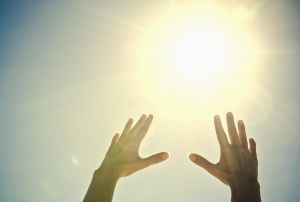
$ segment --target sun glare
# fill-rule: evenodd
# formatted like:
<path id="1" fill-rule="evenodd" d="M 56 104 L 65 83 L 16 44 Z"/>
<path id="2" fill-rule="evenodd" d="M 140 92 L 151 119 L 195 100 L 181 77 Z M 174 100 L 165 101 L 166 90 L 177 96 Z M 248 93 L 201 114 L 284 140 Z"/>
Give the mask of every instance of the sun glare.
<path id="1" fill-rule="evenodd" d="M 207 80 L 217 74 L 224 68 L 230 64 L 233 55 L 236 48 L 234 43 L 226 35 L 219 27 L 214 27 L 201 24 L 195 24 L 193 25 L 183 26 L 179 32 L 172 38 L 164 48 L 166 54 L 165 58 L 166 57 L 173 67 L 177 70 L 179 74 L 188 79 L 193 80 L 199 78 Z"/>
<path id="2" fill-rule="evenodd" d="M 185 96 L 193 100 L 206 98 L 207 102 L 212 105 L 211 101 L 215 101 L 215 105 L 219 105 L 218 101 L 223 101 L 222 106 L 227 106 L 223 102 L 233 103 L 237 103 L 245 94 L 249 94 L 247 88 L 252 85 L 252 77 L 255 73 L 255 69 L 258 65 L 259 60 L 257 53 L 258 48 L 254 32 L 246 18 L 240 11 L 236 13 L 230 8 L 222 6 L 206 6 L 201 5 L 197 7 L 193 5 L 184 7 L 180 6 L 175 9 L 170 9 L 166 11 L 160 11 L 156 19 L 152 19 L 152 23 L 146 26 L 146 31 L 138 42 L 138 53 L 140 60 L 140 66 L 144 67 L 143 75 L 147 75 L 149 82 L 149 88 L 148 93 L 152 91 L 155 98 L 168 94 L 170 98 L 174 98 L 169 103 L 176 101 L 183 103 L 181 98 Z"/>

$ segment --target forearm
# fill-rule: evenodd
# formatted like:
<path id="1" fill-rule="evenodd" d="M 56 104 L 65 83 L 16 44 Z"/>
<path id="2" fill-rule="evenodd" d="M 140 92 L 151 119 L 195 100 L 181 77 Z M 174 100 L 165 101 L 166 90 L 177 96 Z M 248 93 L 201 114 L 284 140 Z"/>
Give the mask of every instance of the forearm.
<path id="1" fill-rule="evenodd" d="M 232 194 L 231 201 L 232 202 L 261 202 L 260 190 L 260 186 L 257 180 L 248 180 L 244 179 L 240 180 L 236 180 L 230 184 L 231 194 Z"/>
<path id="2" fill-rule="evenodd" d="M 118 178 L 110 173 L 97 170 L 94 174 L 90 185 L 83 201 L 84 202 L 111 202 L 113 198 L 114 191 L 118 180 Z"/>

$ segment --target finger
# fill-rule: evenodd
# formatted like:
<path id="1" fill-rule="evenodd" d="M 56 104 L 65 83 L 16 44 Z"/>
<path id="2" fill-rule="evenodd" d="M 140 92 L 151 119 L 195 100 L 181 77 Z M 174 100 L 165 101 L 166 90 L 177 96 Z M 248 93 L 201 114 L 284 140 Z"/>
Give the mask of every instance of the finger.
<path id="1" fill-rule="evenodd" d="M 157 164 L 163 161 L 164 161 L 169 158 L 169 154 L 166 152 L 160 152 L 162 153 L 158 153 L 143 159 L 142 158 L 138 166 L 140 171 L 142 169 L 143 169 L 152 165 Z"/>
<path id="2" fill-rule="evenodd" d="M 147 119 L 146 119 L 144 124 L 137 133 L 136 136 L 138 143 L 141 143 L 142 139 L 143 140 L 147 133 L 150 127 L 153 120 L 153 116 L 154 115 L 150 114 Z"/>
<path id="3" fill-rule="evenodd" d="M 124 128 L 120 137 L 120 141 L 122 141 L 128 137 L 129 136 L 129 132 L 131 129 L 133 123 L 133 119 L 132 118 L 128 119 L 128 120 Z"/>
<path id="4" fill-rule="evenodd" d="M 225 179 L 224 173 L 219 169 L 218 169 L 216 165 L 208 161 L 208 160 L 201 156 L 197 154 L 190 154 L 189 157 L 192 162 L 199 166 L 203 168 L 212 175 L 219 179 L 224 183 L 227 184 L 226 180 Z"/>
<path id="5" fill-rule="evenodd" d="M 249 141 L 249 145 L 250 149 L 249 147 L 250 153 L 253 157 L 254 158 L 255 158 L 257 162 L 256 144 L 256 143 L 253 138 L 250 138 Z"/>
<path id="6" fill-rule="evenodd" d="M 234 120 L 233 114 L 230 112 L 229 111 L 226 115 L 227 120 L 227 124 L 228 132 L 231 144 L 234 145 L 239 145 L 240 142 L 239 139 L 237 131 Z"/>
<path id="7" fill-rule="evenodd" d="M 130 132 L 130 135 L 133 136 L 137 133 L 137 132 L 143 125 L 147 117 L 145 114 L 143 114 L 135 125 Z"/>
<path id="8" fill-rule="evenodd" d="M 219 144 L 220 145 L 221 151 L 226 147 L 227 147 L 229 143 L 225 132 L 222 125 L 219 115 L 215 115 L 214 120 L 215 129 L 217 136 Z"/>
<path id="9" fill-rule="evenodd" d="M 203 157 L 197 154 L 190 154 L 189 157 L 190 160 L 199 166 L 207 170 L 207 171 L 212 170 L 215 165 Z"/>
<path id="10" fill-rule="evenodd" d="M 238 123 L 238 127 L 239 135 L 241 146 L 245 148 L 246 150 L 248 147 L 247 143 L 247 139 L 246 132 L 244 122 L 241 120 L 239 120 Z"/>
<path id="11" fill-rule="evenodd" d="M 119 135 L 117 132 L 113 137 L 109 148 L 107 152 L 108 153 L 110 153 L 116 143 L 117 143 L 119 139 Z"/>
<path id="12" fill-rule="evenodd" d="M 111 145 L 114 145 L 118 142 L 119 138 L 119 133 L 116 133 L 113 137 L 111 143 Z"/>

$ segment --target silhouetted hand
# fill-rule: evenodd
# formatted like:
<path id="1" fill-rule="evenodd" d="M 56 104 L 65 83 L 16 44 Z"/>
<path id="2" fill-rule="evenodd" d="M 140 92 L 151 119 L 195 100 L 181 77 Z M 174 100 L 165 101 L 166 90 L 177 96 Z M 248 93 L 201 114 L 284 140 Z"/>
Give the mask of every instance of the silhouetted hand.
<path id="1" fill-rule="evenodd" d="M 142 141 L 146 135 L 148 131 L 153 119 L 152 115 L 147 116 L 143 114 L 136 124 L 132 128 L 133 122 L 132 118 L 128 120 L 122 133 L 119 136 L 119 133 L 115 134 L 112 140 L 111 144 L 101 165 L 95 172 L 90 186 L 84 200 L 86 202 L 98 201 L 103 202 L 111 202 L 117 181 L 121 178 L 132 174 L 151 165 L 159 163 L 167 159 L 169 155 L 165 152 L 158 153 L 146 158 L 140 157 L 139 153 L 139 149 Z"/>
<path id="2" fill-rule="evenodd" d="M 141 158 L 139 154 L 139 149 L 142 141 L 147 133 L 153 119 L 152 115 L 147 116 L 143 114 L 134 127 L 132 127 L 133 121 L 132 119 L 129 119 L 121 135 L 117 133 L 113 138 L 109 149 L 99 169 L 100 170 L 108 170 L 115 175 L 119 177 L 124 177 L 132 174 L 135 172 L 145 168 L 154 164 L 160 163 L 168 158 L 168 153 L 164 152 L 158 153 L 146 158 Z"/>
<path id="3" fill-rule="evenodd" d="M 249 139 L 249 150 L 248 145 L 245 128 L 243 121 L 238 121 L 238 129 L 237 131 L 232 113 L 227 113 L 227 124 L 230 143 L 227 138 L 226 134 L 224 130 L 219 115 L 215 116 L 214 120 L 215 128 L 221 151 L 220 160 L 218 163 L 214 164 L 210 162 L 203 157 L 197 154 L 190 154 L 190 158 L 193 162 L 206 170 L 225 184 L 230 186 L 232 193 L 232 201 L 237 202 L 257 202 L 261 201 L 260 197 L 259 184 L 257 180 L 258 174 L 258 164 L 256 152 L 256 144 L 253 138 Z"/>

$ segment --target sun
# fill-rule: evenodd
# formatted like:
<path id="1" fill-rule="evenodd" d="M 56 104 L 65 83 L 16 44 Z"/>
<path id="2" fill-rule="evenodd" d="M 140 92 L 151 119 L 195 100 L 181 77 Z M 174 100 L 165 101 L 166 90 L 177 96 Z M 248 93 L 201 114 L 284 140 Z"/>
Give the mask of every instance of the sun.
<path id="1" fill-rule="evenodd" d="M 143 48 L 140 52 L 143 56 L 142 62 L 152 65 L 156 75 L 166 75 L 175 79 L 177 83 L 189 83 L 202 85 L 215 82 L 230 75 L 247 65 L 251 65 L 256 60 L 253 59 L 255 47 L 254 39 L 244 27 L 245 23 L 240 21 L 238 17 L 227 11 L 226 12 L 218 7 L 200 7 L 202 8 L 187 7 L 185 9 L 165 14 L 166 18 L 159 18 L 152 26 L 148 26 L 149 28 L 140 43 Z"/>
<path id="2" fill-rule="evenodd" d="M 165 59 L 169 61 L 174 70 L 183 77 L 187 79 L 194 79 L 201 78 L 202 80 L 210 78 L 217 74 L 232 63 L 233 56 L 238 48 L 236 43 L 231 38 L 229 34 L 224 32 L 220 26 L 211 24 L 207 26 L 208 23 L 198 23 L 192 24 L 188 23 L 187 25 L 181 27 L 175 36 L 172 37 L 164 47 Z"/>
<path id="3" fill-rule="evenodd" d="M 139 94 L 142 99 L 147 98 L 146 101 L 156 106 L 163 111 L 168 109 L 170 114 L 174 113 L 175 108 L 179 114 L 192 112 L 202 106 L 202 112 L 229 106 L 244 106 L 245 101 L 245 97 L 253 94 L 252 86 L 255 81 L 258 70 L 261 65 L 261 60 L 259 44 L 254 30 L 255 26 L 251 27 L 251 23 L 239 16 L 240 12 L 236 15 L 231 8 L 225 7 L 221 5 L 206 6 L 201 4 L 199 7 L 193 6 L 171 8 L 168 10 L 158 10 L 155 18 L 151 19 L 149 24 L 145 24 L 145 29 L 138 39 L 135 47 L 137 47 L 133 58 L 134 62 L 138 64 L 138 82 L 134 81 L 133 85 L 141 87 Z"/>

